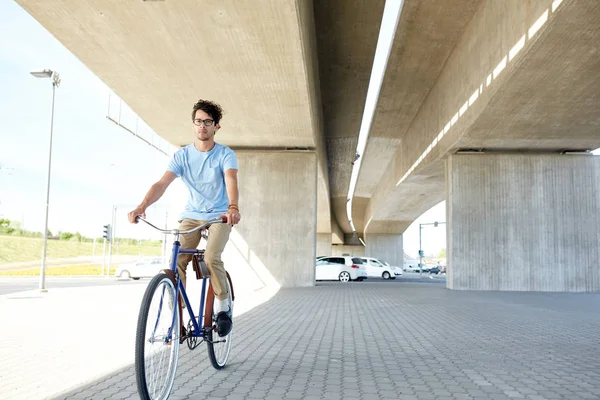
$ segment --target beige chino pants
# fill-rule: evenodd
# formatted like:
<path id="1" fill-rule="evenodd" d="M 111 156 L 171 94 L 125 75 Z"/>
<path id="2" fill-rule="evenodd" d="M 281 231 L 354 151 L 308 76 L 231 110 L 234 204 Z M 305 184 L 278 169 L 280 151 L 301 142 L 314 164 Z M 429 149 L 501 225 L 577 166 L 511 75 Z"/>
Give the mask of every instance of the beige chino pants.
<path id="1" fill-rule="evenodd" d="M 223 300 L 227 298 L 228 292 L 227 279 L 224 264 L 221 259 L 222 253 L 228 241 L 232 228 L 228 223 L 210 225 L 207 244 L 204 258 L 210 273 L 210 278 L 215 295 L 218 299 Z M 196 249 L 201 239 L 200 230 L 190 234 L 180 235 L 180 239 L 181 249 Z M 192 259 L 192 255 L 186 254 L 180 254 L 177 261 L 177 265 L 180 277 L 185 288 L 186 286 L 186 270 L 187 266 Z M 202 220 L 183 219 L 180 223 L 179 229 L 183 231 L 194 228 L 207 222 Z"/>

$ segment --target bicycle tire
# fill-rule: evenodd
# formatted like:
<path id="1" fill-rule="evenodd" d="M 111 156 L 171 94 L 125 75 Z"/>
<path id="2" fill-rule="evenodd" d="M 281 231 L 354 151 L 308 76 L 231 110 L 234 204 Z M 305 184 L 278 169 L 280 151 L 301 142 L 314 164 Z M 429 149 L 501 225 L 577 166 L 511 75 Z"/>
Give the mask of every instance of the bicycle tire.
<path id="1" fill-rule="evenodd" d="M 233 327 L 229 334 L 223 337 L 218 336 L 215 326 L 216 320 L 213 310 L 214 305 L 214 301 L 212 301 L 213 306 L 210 311 L 211 314 L 212 328 L 208 330 L 206 340 L 209 358 L 213 367 L 218 370 L 223 369 L 227 362 L 230 353 Z M 228 295 L 231 306 L 231 312 L 233 316 L 233 307 L 232 290 L 230 280 L 226 279 L 228 287 Z"/>
<path id="2" fill-rule="evenodd" d="M 137 386 L 140 397 L 144 400 L 164 400 L 168 398 L 172 389 L 176 372 L 179 352 L 180 316 L 178 304 L 175 298 L 175 284 L 169 276 L 163 273 L 159 273 L 150 282 L 142 300 L 137 324 L 135 350 L 135 366 Z M 162 379 L 157 375 L 162 371 L 156 371 L 154 354 L 147 354 L 148 350 L 152 351 L 153 349 L 168 353 L 169 357 L 166 366 L 166 373 Z M 158 304 L 158 312 L 155 319 L 151 317 L 157 294 L 159 295 Z M 170 339 L 166 335 L 173 321 L 173 306 L 175 310 L 175 318 L 174 325 Z M 149 378 L 159 377 L 158 388 L 155 382 L 149 382 Z M 158 364 L 159 370 L 163 364 L 162 360 Z M 147 335 L 149 326 L 151 335 Z M 164 308 L 165 312 L 161 312 Z"/>

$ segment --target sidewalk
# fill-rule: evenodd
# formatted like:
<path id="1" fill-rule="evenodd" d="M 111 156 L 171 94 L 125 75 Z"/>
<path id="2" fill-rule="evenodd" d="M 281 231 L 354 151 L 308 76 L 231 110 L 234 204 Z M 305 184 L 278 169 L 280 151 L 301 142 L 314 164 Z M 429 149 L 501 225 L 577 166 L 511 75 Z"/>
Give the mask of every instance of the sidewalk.
<path id="1" fill-rule="evenodd" d="M 140 305 L 146 285 L 115 285 L 90 287 L 50 289 L 48 293 L 41 293 L 37 290 L 10 294 L 0 296 L 0 399 L 17 399 L 30 400 L 52 398 L 62 392 L 98 379 L 119 369 L 130 366 L 133 362 L 136 324 Z M 237 285 L 234 319 L 272 296 L 276 291 L 264 289 L 257 291 L 244 290 L 244 285 Z M 190 298 L 199 299 L 199 281 L 190 280 Z"/>
<path id="2" fill-rule="evenodd" d="M 476 292 L 449 291 L 440 285 L 397 281 L 320 284 L 313 288 L 282 289 L 272 299 L 240 315 L 241 293 L 236 302 L 234 341 L 229 366 L 220 372 L 211 368 L 204 345 L 191 352 L 182 345 L 172 399 L 415 399 L 419 400 L 482 399 L 600 399 L 600 294 Z M 128 294 L 114 287 L 109 297 L 104 290 L 63 291 L 42 299 L 32 293 L 0 301 L 2 313 L 2 357 L 0 397 L 11 399 L 138 399 L 132 362 L 134 322 L 142 290 Z M 25 324 L 11 324 L 16 316 L 5 313 L 7 304 L 19 307 L 20 312 L 33 311 L 48 328 L 43 336 L 27 330 L 33 325 L 30 317 Z M 67 318 L 56 312 L 56 307 L 67 307 L 68 300 L 79 298 L 72 308 L 79 321 L 71 330 L 71 338 L 61 337 L 68 327 Z M 86 314 L 86 298 L 106 304 L 96 308 L 98 315 Z M 95 327 L 93 321 L 104 321 Z"/>

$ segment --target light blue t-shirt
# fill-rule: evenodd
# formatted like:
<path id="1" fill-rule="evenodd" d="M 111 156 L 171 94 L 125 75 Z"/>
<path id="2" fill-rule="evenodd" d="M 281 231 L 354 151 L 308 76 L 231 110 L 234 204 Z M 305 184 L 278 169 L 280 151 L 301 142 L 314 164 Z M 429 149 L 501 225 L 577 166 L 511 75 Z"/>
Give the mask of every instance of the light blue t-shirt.
<path id="1" fill-rule="evenodd" d="M 183 179 L 189 193 L 185 211 L 180 214 L 179 219 L 210 220 L 218 217 L 227 211 L 229 205 L 224 176 L 224 172 L 229 169 L 238 169 L 237 159 L 233 150 L 226 146 L 215 143 L 214 148 L 207 152 L 198 151 L 193 144 L 183 147 L 175 153 L 169 164 L 167 169 Z"/>

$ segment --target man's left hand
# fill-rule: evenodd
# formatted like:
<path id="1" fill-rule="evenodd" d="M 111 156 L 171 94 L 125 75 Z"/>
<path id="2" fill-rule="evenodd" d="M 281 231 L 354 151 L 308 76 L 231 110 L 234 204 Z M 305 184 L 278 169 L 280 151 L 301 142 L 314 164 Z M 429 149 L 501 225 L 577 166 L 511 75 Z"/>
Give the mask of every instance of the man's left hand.
<path id="1" fill-rule="evenodd" d="M 239 211 L 232 209 L 223 214 L 222 216 L 227 218 L 227 224 L 231 225 L 231 226 L 235 225 L 239 223 L 241 218 Z"/>

